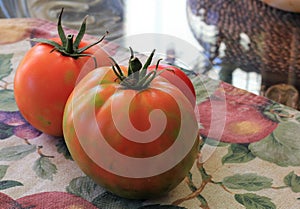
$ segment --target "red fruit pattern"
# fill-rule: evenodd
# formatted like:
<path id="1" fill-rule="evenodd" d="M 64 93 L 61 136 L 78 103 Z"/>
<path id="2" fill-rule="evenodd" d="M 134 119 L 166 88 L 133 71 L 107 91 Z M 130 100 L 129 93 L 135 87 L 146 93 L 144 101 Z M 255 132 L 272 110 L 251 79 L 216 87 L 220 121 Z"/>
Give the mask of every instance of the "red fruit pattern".
<path id="1" fill-rule="evenodd" d="M 0 193 L 0 209 L 23 209 L 27 208 L 34 209 L 70 209 L 74 208 L 87 209 L 98 209 L 94 205 L 82 198 L 65 192 L 42 192 L 44 193 L 39 193 L 23 197 L 16 200 L 13 199 L 4 193 Z"/>
<path id="2" fill-rule="evenodd" d="M 270 100 L 265 97 L 258 96 L 252 93 L 242 89 L 237 88 L 227 83 L 223 82 L 222 82 L 220 86 L 213 95 L 216 96 L 216 97 L 224 99 L 224 95 L 227 103 L 232 102 L 237 104 L 252 105 L 257 107 L 266 105 L 271 102 L 270 101 Z"/>
<path id="3" fill-rule="evenodd" d="M 19 111 L 11 111 L 13 112 L 5 111 L 1 111 L 0 109 L 0 139 L 4 139 L 10 137 L 8 136 L 14 135 L 19 137 L 23 139 L 32 139 L 37 137 L 42 134 L 42 133 L 33 127 L 24 119 Z"/>
<path id="4" fill-rule="evenodd" d="M 62 192 L 42 192 L 44 193 L 39 193 L 23 197 L 19 199 L 17 199 L 17 202 L 24 208 L 45 209 L 45 208 L 49 209 L 68 208 L 93 209 L 97 209 L 97 207 L 96 207 L 87 201 L 82 198 L 68 193 Z"/>
<path id="5" fill-rule="evenodd" d="M 225 113 L 223 112 L 216 113 L 212 107 L 212 102 L 214 106 L 219 106 L 224 104 L 224 101 L 213 100 L 208 100 L 198 105 L 198 107 L 200 118 L 200 122 L 203 127 L 199 130 L 201 134 L 206 137 L 224 142 L 231 143 L 251 143 L 257 141 L 259 141 L 269 135 L 277 127 L 277 123 L 263 116 L 261 112 L 256 108 L 252 106 L 246 105 L 239 105 L 226 102 L 226 106 L 218 111 L 225 111 Z M 212 114 L 221 116 L 222 118 L 215 117 L 212 121 Z M 215 120 L 223 121 L 223 123 L 218 122 Z"/>
<path id="6" fill-rule="evenodd" d="M 277 126 L 279 124 L 271 120 L 264 115 L 261 110 L 265 107 L 270 104 L 270 101 L 266 98 L 258 96 L 244 90 L 236 88 L 226 83 L 221 83 L 220 87 L 215 92 L 210 98 L 210 99 L 203 102 L 198 105 L 199 116 L 199 121 L 202 126 L 200 132 L 202 136 L 228 143 L 250 143 L 259 141 L 269 135 Z"/>
<path id="7" fill-rule="evenodd" d="M 0 193 L 0 208 L 3 209 L 22 209 L 22 207 L 18 202 L 14 200 L 10 197 L 7 195 L 3 193 Z"/>

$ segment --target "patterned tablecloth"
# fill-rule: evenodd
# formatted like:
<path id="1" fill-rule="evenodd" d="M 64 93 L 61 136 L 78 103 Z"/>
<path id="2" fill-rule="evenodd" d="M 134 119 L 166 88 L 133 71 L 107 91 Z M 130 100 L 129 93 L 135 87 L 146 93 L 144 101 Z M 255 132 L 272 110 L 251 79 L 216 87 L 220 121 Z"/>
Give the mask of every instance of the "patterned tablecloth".
<path id="1" fill-rule="evenodd" d="M 166 209 L 187 208 L 236 209 L 240 208 L 255 209 L 296 209 L 300 208 L 300 113 L 297 111 L 222 82 L 211 79 L 201 75 L 191 77 L 196 89 L 197 97 L 197 111 L 199 115 L 200 132 L 203 138 L 199 151 L 199 158 L 195 163 L 190 173 L 183 182 L 167 195 L 157 199 L 145 200 L 130 200 L 118 197 L 97 185 L 81 171 L 71 157 L 62 138 L 55 138 L 37 131 L 22 118 L 14 101 L 13 90 L 14 73 L 18 64 L 26 52 L 34 44 L 27 40 L 31 37 L 49 37 L 57 35 L 55 23 L 34 19 L 0 19 L 0 26 L 0 140 L 0 209 L 58 208 L 147 209 L 162 208 Z M 96 38 L 91 36 L 85 36 L 89 39 Z M 119 50 L 115 47 L 112 51 Z"/>

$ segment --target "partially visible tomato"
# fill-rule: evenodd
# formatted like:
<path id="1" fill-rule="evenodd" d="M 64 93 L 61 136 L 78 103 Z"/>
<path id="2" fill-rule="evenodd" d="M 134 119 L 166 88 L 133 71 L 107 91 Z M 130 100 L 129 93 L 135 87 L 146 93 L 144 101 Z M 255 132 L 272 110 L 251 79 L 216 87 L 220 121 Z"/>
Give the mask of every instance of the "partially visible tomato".
<path id="1" fill-rule="evenodd" d="M 60 38 L 56 38 L 44 41 L 43 43 L 39 43 L 33 47 L 27 52 L 17 69 L 14 80 L 14 92 L 16 102 L 21 113 L 28 122 L 37 129 L 47 134 L 55 136 L 62 136 L 62 121 L 64 108 L 65 104 L 75 85 L 82 77 L 90 71 L 96 68 L 96 63 L 100 66 L 109 65 L 110 61 L 107 54 L 97 44 L 81 52 L 79 50 L 91 44 L 81 39 L 77 47 L 72 36 L 63 37 L 67 43 L 62 44 L 61 37 Z M 72 50 L 68 53 L 68 47 Z M 53 44 L 44 43 L 49 41 Z M 60 48 L 54 44 L 59 44 Z"/>
<path id="2" fill-rule="evenodd" d="M 199 140 L 198 135 L 198 126 L 192 105 L 179 89 L 161 77 L 148 76 L 123 66 L 119 68 L 106 67 L 98 68 L 86 75 L 75 88 L 69 98 L 65 108 L 63 123 L 64 138 L 72 156 L 82 170 L 96 182 L 112 192 L 122 197 L 138 199 L 151 198 L 163 195 L 173 189 L 185 178 L 195 161 L 198 151 Z M 128 78 L 120 73 L 133 71 L 133 76 Z M 119 71 L 118 78 L 112 71 Z M 137 61 L 132 66 L 141 66 Z M 133 57 L 132 60 L 138 61 Z"/>
<path id="3" fill-rule="evenodd" d="M 177 67 L 171 65 L 163 64 L 159 64 L 157 69 L 158 71 L 159 72 L 163 70 L 165 71 L 160 74 L 160 75 L 165 78 L 172 84 L 179 88 L 183 93 L 189 100 L 193 106 L 194 107 L 195 107 L 196 101 L 196 97 L 195 90 L 193 84 L 190 79 L 182 70 Z M 148 67 L 148 71 L 151 71 L 156 69 L 156 65 L 152 65 Z"/>

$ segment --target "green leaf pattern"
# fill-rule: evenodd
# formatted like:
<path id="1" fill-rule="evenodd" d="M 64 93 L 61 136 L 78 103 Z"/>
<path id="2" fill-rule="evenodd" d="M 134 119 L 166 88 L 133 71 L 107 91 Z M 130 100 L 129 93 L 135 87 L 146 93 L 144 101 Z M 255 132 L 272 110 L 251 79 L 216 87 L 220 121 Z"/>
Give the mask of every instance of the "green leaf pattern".
<path id="1" fill-rule="evenodd" d="M 284 182 L 286 186 L 290 187 L 292 191 L 296 193 L 300 192 L 300 176 L 296 175 L 293 170 L 292 172 L 287 175 L 284 179 Z"/>
<path id="2" fill-rule="evenodd" d="M 23 184 L 17 181 L 11 180 L 1 180 L 4 178 L 8 168 L 10 167 L 7 165 L 0 165 L 0 190 L 4 190 L 10 188 L 18 186 L 23 186 Z"/>
<path id="3" fill-rule="evenodd" d="M 109 192 L 107 192 L 100 194 L 98 197 L 93 200 L 93 204 L 97 206 L 99 208 L 105 208 L 124 209 L 130 208 L 134 209 L 137 209 L 141 207 L 143 202 L 142 200 L 131 200 L 119 197 Z"/>
<path id="4" fill-rule="evenodd" d="M 11 58 L 13 57 L 13 54 L 0 54 L 0 80 L 1 80 L 6 77 L 10 75 L 13 69 L 12 68 Z"/>
<path id="5" fill-rule="evenodd" d="M 103 193 L 107 191 L 98 185 L 88 177 L 86 176 L 81 176 L 83 177 L 78 177 L 72 180 L 66 188 L 66 190 L 70 193 L 81 197 L 91 202 L 92 201 L 98 196 Z"/>
<path id="6" fill-rule="evenodd" d="M 6 173 L 9 166 L 7 165 L 0 165 L 0 180 L 4 177 Z"/>
<path id="7" fill-rule="evenodd" d="M 262 159 L 267 161 L 272 162 L 280 166 L 300 166 L 300 130 L 295 122 L 287 121 L 289 122 L 283 122 L 278 125 L 277 129 L 275 129 L 273 133 L 264 139 L 258 142 L 250 144 L 249 148 L 254 155 Z"/>
<path id="8" fill-rule="evenodd" d="M 56 165 L 51 162 L 49 158 L 41 156 L 35 162 L 33 166 L 33 170 L 35 171 L 37 176 L 43 179 L 53 180 L 53 175 L 57 173 L 57 169 Z"/>
<path id="9" fill-rule="evenodd" d="M 220 85 L 220 81 L 208 79 L 207 78 L 206 76 L 197 76 L 191 79 L 191 80 L 194 86 L 196 87 L 195 90 L 197 102 L 198 104 L 204 101 L 210 97 L 208 96 L 211 96 L 219 86 Z"/>
<path id="10" fill-rule="evenodd" d="M 63 138 L 59 138 L 57 143 L 56 145 L 58 153 L 62 153 L 66 159 L 73 160 L 71 155 Z"/>
<path id="11" fill-rule="evenodd" d="M 236 201 L 245 206 L 246 209 L 276 209 L 275 203 L 271 202 L 271 199 L 266 197 L 250 193 L 245 193 L 247 194 L 237 194 L 234 196 L 236 200 Z"/>
<path id="12" fill-rule="evenodd" d="M 253 173 L 248 173 L 246 174 L 238 174 L 231 176 L 225 177 L 223 180 L 223 185 L 231 189 L 243 189 L 249 191 L 258 191 L 264 189 L 269 188 L 272 186 L 272 182 L 273 180 L 269 178 L 261 176 L 259 176 Z"/>
<path id="13" fill-rule="evenodd" d="M 5 147 L 0 150 L 0 161 L 14 161 L 19 160 L 36 151 L 36 146 L 34 145 L 16 145 L 18 146 Z"/>
<path id="14" fill-rule="evenodd" d="M 14 94 L 13 90 L 7 89 L 0 89 L 0 110 L 7 111 L 14 111 L 18 110 L 17 106 L 15 102 Z"/>
<path id="15" fill-rule="evenodd" d="M 223 164 L 228 163 L 245 163 L 255 159 L 255 157 L 252 152 L 247 148 L 249 147 L 239 144 L 231 144 L 228 149 L 228 153 L 222 158 L 222 162 Z"/>
<path id="16" fill-rule="evenodd" d="M 23 184 L 17 181 L 11 180 L 2 180 L 4 181 L 0 181 L 0 190 L 4 190 L 9 188 L 19 186 L 23 186 Z"/>
<path id="17" fill-rule="evenodd" d="M 0 140 L 8 138 L 13 135 L 13 127 L 11 126 L 0 122 Z"/>

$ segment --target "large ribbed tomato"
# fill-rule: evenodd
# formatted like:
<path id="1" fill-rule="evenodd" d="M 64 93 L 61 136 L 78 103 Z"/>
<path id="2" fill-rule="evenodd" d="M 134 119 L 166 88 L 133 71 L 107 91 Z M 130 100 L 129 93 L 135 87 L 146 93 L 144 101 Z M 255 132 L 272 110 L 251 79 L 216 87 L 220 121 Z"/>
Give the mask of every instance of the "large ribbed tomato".
<path id="1" fill-rule="evenodd" d="M 76 83 L 83 75 L 99 66 L 108 65 L 110 61 L 107 54 L 97 45 L 94 45 L 86 41 L 82 40 L 85 29 L 85 21 L 77 37 L 70 35 L 66 37 L 61 27 L 59 19 L 59 31 L 60 37 L 47 40 L 43 39 L 38 39 L 39 43 L 33 47 L 27 52 L 17 68 L 14 81 L 14 93 L 16 102 L 21 113 L 28 122 L 37 129 L 45 133 L 56 136 L 62 136 L 62 122 L 64 106 Z"/>
<path id="2" fill-rule="evenodd" d="M 160 64 L 159 66 L 153 65 L 149 66 L 147 69 L 151 71 L 157 68 L 158 71 L 163 71 L 160 75 L 169 81 L 169 82 L 179 88 L 189 100 L 194 107 L 196 104 L 196 95 L 195 90 L 193 84 L 188 76 L 178 67 L 172 65 L 166 64 Z"/>
<path id="3" fill-rule="evenodd" d="M 111 67 L 103 67 L 95 70 L 86 75 L 76 87 L 69 98 L 64 112 L 63 129 L 66 143 L 73 158 L 84 172 L 98 183 L 110 191 L 120 196 L 130 198 L 149 198 L 165 194 L 177 186 L 184 178 L 194 163 L 197 154 L 198 136 L 198 126 L 192 105 L 182 92 L 176 87 L 160 76 L 155 77 L 154 72 L 148 76 L 135 70 L 133 76 L 125 78 L 119 75 L 131 71 L 126 67 L 113 68 L 120 73 L 117 78 Z"/>

